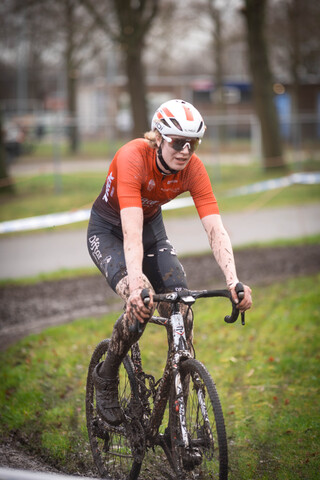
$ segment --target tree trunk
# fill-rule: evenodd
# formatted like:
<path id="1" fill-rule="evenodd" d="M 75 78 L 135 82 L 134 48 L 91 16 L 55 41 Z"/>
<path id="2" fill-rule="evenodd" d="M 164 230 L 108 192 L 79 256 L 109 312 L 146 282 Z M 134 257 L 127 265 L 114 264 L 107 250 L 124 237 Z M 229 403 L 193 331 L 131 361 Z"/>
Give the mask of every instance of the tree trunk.
<path id="1" fill-rule="evenodd" d="M 298 0 L 294 0 L 286 6 L 289 30 L 290 46 L 291 47 L 288 53 L 290 61 L 290 70 L 292 86 L 291 95 L 291 109 L 292 131 L 292 135 L 294 148 L 298 150 L 301 148 L 300 143 L 300 135 L 301 127 L 298 115 L 299 111 L 299 95 L 300 81 L 299 68 L 301 64 L 301 46 L 302 42 L 300 36 L 301 36 L 300 29 L 302 28 L 301 23 L 303 4 Z"/>
<path id="2" fill-rule="evenodd" d="M 7 171 L 6 159 L 6 155 L 4 141 L 3 129 L 2 120 L 2 115 L 0 110 L 0 194 L 5 194 L 12 193 L 14 192 L 14 188 Z"/>
<path id="3" fill-rule="evenodd" d="M 214 40 L 215 66 L 215 85 L 216 95 L 215 99 L 216 107 L 216 112 L 223 118 L 226 114 L 226 106 L 224 90 L 224 80 L 223 57 L 223 48 L 222 29 L 221 12 L 210 3 L 210 13 L 215 26 Z M 219 141 L 225 141 L 226 137 L 226 125 L 222 122 L 218 127 L 218 135 Z"/>
<path id="4" fill-rule="evenodd" d="M 131 109 L 133 120 L 133 129 L 132 134 L 136 137 L 141 137 L 145 131 L 149 129 L 148 120 L 145 79 L 142 58 L 142 53 L 144 48 L 145 38 L 157 14 L 160 2 L 157 0 L 145 0 L 141 1 L 123 0 L 112 0 L 113 7 L 116 17 L 116 25 L 114 26 L 108 17 L 100 15 L 93 1 L 87 0 L 80 0 L 80 3 L 87 9 L 94 19 L 97 25 L 121 47 L 125 63 L 126 72 L 128 80 L 128 91 L 131 102 Z"/>
<path id="5" fill-rule="evenodd" d="M 77 104 L 76 106 L 77 74 L 74 64 L 75 46 L 76 45 L 74 37 L 75 35 L 75 29 L 74 6 L 73 2 L 67 1 L 65 5 L 67 32 L 66 59 L 67 100 L 69 121 L 68 126 L 69 149 L 71 153 L 77 153 L 79 148 L 79 141 L 77 121 Z"/>
<path id="6" fill-rule="evenodd" d="M 243 10 L 247 26 L 247 34 L 249 61 L 252 78 L 254 100 L 256 112 L 260 122 L 264 163 L 265 169 L 276 168 L 286 168 L 282 154 L 282 144 L 280 134 L 279 122 L 274 101 L 271 70 L 269 64 L 266 40 L 264 36 L 265 12 L 266 0 L 245 0 L 245 6 Z"/>
<path id="7" fill-rule="evenodd" d="M 76 95 L 77 80 L 74 73 L 71 69 L 67 69 L 67 88 L 68 108 L 69 120 L 68 129 L 69 145 L 69 149 L 71 153 L 77 153 L 79 149 L 79 138 L 77 120 Z"/>
<path id="8" fill-rule="evenodd" d="M 142 50 L 136 47 L 134 50 L 130 49 L 127 51 L 126 58 L 126 70 L 128 81 L 128 87 L 131 103 L 131 108 L 133 119 L 133 126 L 132 135 L 135 137 L 141 137 L 146 131 L 150 129 L 150 125 L 148 125 L 145 79 L 142 61 Z"/>

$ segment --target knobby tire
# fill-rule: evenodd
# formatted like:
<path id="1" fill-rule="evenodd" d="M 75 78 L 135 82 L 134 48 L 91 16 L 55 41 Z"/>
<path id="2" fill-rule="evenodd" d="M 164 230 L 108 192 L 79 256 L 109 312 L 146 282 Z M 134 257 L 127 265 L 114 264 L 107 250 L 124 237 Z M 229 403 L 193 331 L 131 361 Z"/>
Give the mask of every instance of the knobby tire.
<path id="1" fill-rule="evenodd" d="M 170 422 L 172 453 L 176 475 L 179 480 L 190 480 L 195 478 L 203 480 L 228 480 L 228 461 L 227 440 L 222 410 L 215 384 L 210 375 L 202 363 L 194 359 L 186 359 L 181 364 L 180 369 L 186 413 L 186 425 L 188 432 L 188 437 L 191 448 L 187 453 L 182 444 L 180 420 L 175 401 L 175 392 L 171 398 L 170 417 Z M 204 399 L 208 421 L 204 417 L 200 407 L 198 394 L 199 388 Z"/>
<path id="2" fill-rule="evenodd" d="M 97 411 L 96 406 L 96 394 L 94 385 L 92 379 L 92 374 L 95 366 L 105 358 L 109 343 L 109 339 L 105 339 L 97 345 L 90 362 L 88 371 L 86 391 L 86 407 L 87 427 L 90 444 L 94 461 L 100 476 L 109 480 L 137 480 L 141 469 L 141 461 L 135 461 L 135 449 L 140 449 L 139 445 L 135 446 L 130 444 L 127 434 L 125 422 L 117 427 L 112 426 L 103 421 Z M 131 359 L 127 356 L 120 367 L 119 374 L 120 378 L 119 391 L 119 401 L 124 413 L 130 406 L 130 402 L 137 387 Z"/>

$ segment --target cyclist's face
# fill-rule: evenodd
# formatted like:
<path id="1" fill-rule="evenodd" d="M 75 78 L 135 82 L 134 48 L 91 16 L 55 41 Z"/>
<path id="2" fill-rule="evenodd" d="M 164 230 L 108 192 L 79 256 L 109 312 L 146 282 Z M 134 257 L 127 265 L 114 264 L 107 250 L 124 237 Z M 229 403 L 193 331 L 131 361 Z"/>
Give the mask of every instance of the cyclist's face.
<path id="1" fill-rule="evenodd" d="M 178 139 L 182 141 L 183 148 L 181 150 L 177 151 L 172 145 L 173 142 L 169 142 L 164 139 L 160 141 L 162 148 L 162 154 L 165 161 L 171 169 L 179 171 L 184 169 L 188 163 L 193 153 L 190 143 L 192 142 L 191 138 L 189 144 L 187 139 L 185 137 L 173 136 L 169 136 L 174 140 Z"/>

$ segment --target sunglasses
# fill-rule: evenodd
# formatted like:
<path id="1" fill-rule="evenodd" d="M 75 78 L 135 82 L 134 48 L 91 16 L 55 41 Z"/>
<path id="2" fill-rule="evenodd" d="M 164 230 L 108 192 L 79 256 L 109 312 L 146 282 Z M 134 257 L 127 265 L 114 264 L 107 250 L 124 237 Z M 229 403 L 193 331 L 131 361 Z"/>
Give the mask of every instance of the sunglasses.
<path id="1" fill-rule="evenodd" d="M 201 142 L 201 140 L 197 138 L 192 139 L 180 138 L 173 138 L 163 135 L 162 136 L 169 144 L 175 151 L 179 152 L 181 151 L 187 146 L 190 152 L 194 152 L 197 148 Z"/>

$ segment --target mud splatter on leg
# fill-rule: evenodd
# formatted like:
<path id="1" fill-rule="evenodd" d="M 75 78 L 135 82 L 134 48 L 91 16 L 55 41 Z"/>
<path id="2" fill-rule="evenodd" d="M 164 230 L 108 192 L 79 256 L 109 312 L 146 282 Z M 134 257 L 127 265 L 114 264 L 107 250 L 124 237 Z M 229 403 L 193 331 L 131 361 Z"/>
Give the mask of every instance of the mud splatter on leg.
<path id="1" fill-rule="evenodd" d="M 118 367 L 132 345 L 139 340 L 143 332 L 141 333 L 136 332 L 131 332 L 130 329 L 131 322 L 125 312 L 117 321 L 114 326 L 108 351 L 112 352 L 114 357 L 117 358 Z M 116 289 L 117 294 L 126 302 L 130 295 L 128 278 L 127 276 L 118 282 Z M 152 290 L 152 286 L 146 277 L 144 277 L 144 287 Z M 147 322 L 142 326 L 144 331 Z M 107 358 L 108 360 L 109 353 L 108 352 Z"/>

